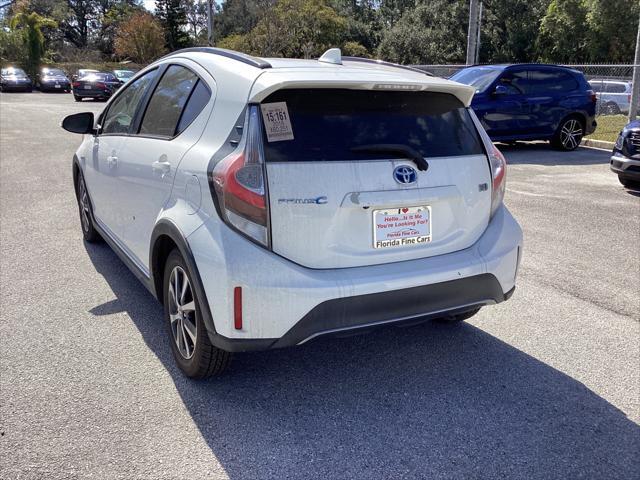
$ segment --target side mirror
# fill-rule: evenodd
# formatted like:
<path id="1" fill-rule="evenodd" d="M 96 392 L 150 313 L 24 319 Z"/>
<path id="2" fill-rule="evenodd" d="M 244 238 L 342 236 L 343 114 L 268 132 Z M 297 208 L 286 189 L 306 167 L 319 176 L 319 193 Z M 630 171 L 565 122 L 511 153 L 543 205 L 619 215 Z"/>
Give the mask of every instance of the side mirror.
<path id="1" fill-rule="evenodd" d="M 85 134 L 94 134 L 97 132 L 94 128 L 94 115 L 90 112 L 85 112 L 66 116 L 61 123 L 62 128 L 72 133 Z"/>
<path id="2" fill-rule="evenodd" d="M 506 95 L 508 94 L 508 90 L 506 86 L 502 85 L 497 85 L 494 90 L 493 94 L 496 95 Z"/>

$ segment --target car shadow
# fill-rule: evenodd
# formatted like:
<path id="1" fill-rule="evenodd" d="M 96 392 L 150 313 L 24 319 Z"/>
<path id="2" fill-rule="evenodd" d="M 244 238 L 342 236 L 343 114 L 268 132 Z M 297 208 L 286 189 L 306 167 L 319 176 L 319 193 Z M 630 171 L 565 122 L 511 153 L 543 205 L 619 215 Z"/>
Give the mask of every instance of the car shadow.
<path id="1" fill-rule="evenodd" d="M 146 343 L 167 370 L 193 420 L 214 455 L 230 478 L 545 478 L 637 478 L 639 464 L 640 427 L 626 417 L 624 413 L 574 379 L 469 324 L 445 325 L 430 323 L 408 328 L 388 328 L 363 336 L 320 340 L 296 348 L 236 355 L 228 372 L 221 377 L 199 382 L 188 379 L 176 368 L 161 319 L 161 307 L 106 245 L 87 245 L 87 254 L 117 298 L 90 310 L 95 316 L 126 312 Z"/>
<path id="2" fill-rule="evenodd" d="M 611 153 L 604 150 L 582 147 L 570 152 L 559 151 L 555 149 L 547 142 L 518 142 L 514 144 L 495 143 L 505 156 L 508 164 L 513 165 L 523 164 L 546 165 L 565 165 L 569 166 L 582 165 L 605 164 L 609 163 Z"/>

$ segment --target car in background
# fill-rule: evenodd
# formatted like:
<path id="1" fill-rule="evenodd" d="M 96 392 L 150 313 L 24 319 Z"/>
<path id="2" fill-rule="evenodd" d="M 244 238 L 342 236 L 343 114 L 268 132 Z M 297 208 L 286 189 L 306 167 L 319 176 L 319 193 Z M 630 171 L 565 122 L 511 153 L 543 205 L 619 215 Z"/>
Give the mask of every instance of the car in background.
<path id="1" fill-rule="evenodd" d="M 78 69 L 71 77 L 72 81 L 74 81 L 91 73 L 99 73 L 99 70 L 91 69 Z"/>
<path id="2" fill-rule="evenodd" d="M 60 69 L 47 67 L 43 67 L 40 71 L 36 78 L 36 88 L 43 92 L 50 91 L 61 91 L 67 93 L 71 92 L 71 83 L 65 72 Z"/>
<path id="3" fill-rule="evenodd" d="M 582 73 L 576 70 L 555 65 L 535 64 L 522 64 L 518 65 L 498 65 L 474 66 L 462 69 L 449 79 L 477 88 L 472 103 L 473 109 L 493 141 L 540 140 L 550 141 L 553 146 L 561 150 L 570 151 L 579 146 L 583 136 L 593 133 L 597 125 L 595 118 L 596 110 L 596 96 Z"/>
<path id="4" fill-rule="evenodd" d="M 624 186 L 630 188 L 640 188 L 640 120 L 635 120 L 624 127 L 616 140 L 610 161 L 610 167 L 613 172 L 617 174 L 620 182 Z"/>
<path id="5" fill-rule="evenodd" d="M 75 101 L 79 102 L 86 98 L 101 100 L 107 100 L 122 85 L 112 73 L 104 72 L 92 72 L 76 79 L 72 84 L 74 97 Z"/>
<path id="6" fill-rule="evenodd" d="M 628 114 L 630 105 L 632 89 L 632 83 L 628 81 L 618 80 L 596 79 L 592 79 L 588 81 L 596 95 L 598 101 L 597 108 L 598 114 L 605 115 Z"/>
<path id="7" fill-rule="evenodd" d="M 135 75 L 135 72 L 131 70 L 121 69 L 116 69 L 111 72 L 118 80 L 122 85 Z"/>
<path id="8" fill-rule="evenodd" d="M 0 91 L 22 91 L 31 92 L 33 87 L 32 81 L 23 69 L 13 67 L 8 67 L 0 69 Z"/>

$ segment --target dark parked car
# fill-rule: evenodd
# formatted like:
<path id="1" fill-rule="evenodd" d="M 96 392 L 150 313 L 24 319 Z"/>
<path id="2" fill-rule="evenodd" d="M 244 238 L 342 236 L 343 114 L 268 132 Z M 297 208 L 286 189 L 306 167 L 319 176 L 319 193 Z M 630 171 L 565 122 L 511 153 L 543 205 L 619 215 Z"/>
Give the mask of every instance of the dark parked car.
<path id="1" fill-rule="evenodd" d="M 536 64 L 525 65 L 496 65 L 468 67 L 452 75 L 451 80 L 474 86 L 477 90 L 472 102 L 472 107 L 493 141 L 537 140 L 548 140 L 558 149 L 569 151 L 578 147 L 582 137 L 595 131 L 596 96 L 581 72 L 569 68 L 552 65 Z"/>
<path id="2" fill-rule="evenodd" d="M 41 92 L 50 91 L 62 91 L 68 94 L 71 90 L 71 83 L 69 79 L 61 69 L 45 67 L 41 69 L 41 70 L 36 79 L 36 87 L 40 89 Z"/>
<path id="3" fill-rule="evenodd" d="M 615 143 L 610 163 L 611 170 L 617 174 L 619 179 L 620 183 L 626 187 L 640 188 L 640 120 L 636 120 L 626 125 L 620 134 Z"/>
<path id="4" fill-rule="evenodd" d="M 122 85 L 113 74 L 101 72 L 87 74 L 79 78 L 73 82 L 73 92 L 75 101 L 80 102 L 84 98 L 89 98 L 101 100 L 106 100 Z"/>
<path id="5" fill-rule="evenodd" d="M 22 91 L 31 92 L 33 87 L 32 81 L 22 69 L 13 67 L 9 67 L 0 69 L 0 91 Z"/>
<path id="6" fill-rule="evenodd" d="M 121 69 L 116 69 L 118 70 L 114 70 L 110 73 L 113 73 L 115 77 L 119 80 L 122 85 L 135 75 L 135 72 L 131 70 Z"/>

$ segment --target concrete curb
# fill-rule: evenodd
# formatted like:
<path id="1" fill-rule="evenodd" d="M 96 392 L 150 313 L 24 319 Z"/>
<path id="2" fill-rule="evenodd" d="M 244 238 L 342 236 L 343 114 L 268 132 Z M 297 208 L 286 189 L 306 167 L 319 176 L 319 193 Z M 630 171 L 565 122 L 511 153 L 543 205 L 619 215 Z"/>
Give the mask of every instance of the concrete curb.
<path id="1" fill-rule="evenodd" d="M 601 140 L 597 140 L 586 138 L 582 138 L 581 145 L 586 147 L 597 148 L 611 151 L 614 146 L 614 142 L 605 141 Z"/>

